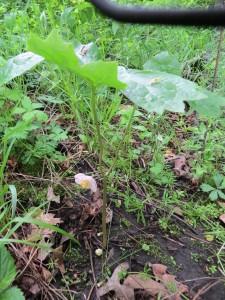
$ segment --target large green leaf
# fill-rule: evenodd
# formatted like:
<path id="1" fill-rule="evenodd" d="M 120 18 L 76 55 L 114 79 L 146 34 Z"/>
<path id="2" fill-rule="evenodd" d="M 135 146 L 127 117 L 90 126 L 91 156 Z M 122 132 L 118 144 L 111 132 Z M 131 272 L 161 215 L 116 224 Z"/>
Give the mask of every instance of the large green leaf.
<path id="1" fill-rule="evenodd" d="M 117 62 L 111 62 L 95 61 L 90 63 L 89 63 L 82 66 L 80 70 L 80 76 L 84 77 L 87 81 L 91 82 L 93 85 L 98 86 L 104 85 L 117 88 L 120 89 L 125 89 L 127 85 L 117 79 L 118 77 L 118 66 Z"/>
<path id="2" fill-rule="evenodd" d="M 156 55 L 151 59 L 144 64 L 144 70 L 155 70 L 181 76 L 182 74 L 182 66 L 178 59 L 177 55 L 173 54 L 169 54 L 166 50 L 166 52 L 163 52 Z"/>
<path id="3" fill-rule="evenodd" d="M 204 94 L 207 96 L 205 98 L 198 101 L 192 101 L 188 102 L 194 110 L 198 112 L 199 114 L 204 115 L 211 117 L 219 117 L 222 113 L 221 106 L 225 106 L 225 98 L 217 95 L 217 94 L 211 92 L 206 90 L 204 90 Z"/>
<path id="4" fill-rule="evenodd" d="M 43 61 L 43 57 L 42 57 L 31 52 L 25 52 L 14 57 L 7 61 L 1 66 L 0 71 L 0 86 L 7 83 L 14 78 L 22 74 L 36 65 L 42 61 Z"/>
<path id="5" fill-rule="evenodd" d="M 191 101 L 198 100 L 208 97 L 202 91 L 202 89 L 198 85 L 180 77 L 175 75 L 161 72 L 157 71 L 145 71 L 126 69 L 123 67 L 119 67 L 119 79 L 124 82 L 128 85 L 125 91 L 122 91 L 125 96 L 138 105 L 150 112 L 156 112 L 162 114 L 164 110 L 167 110 L 175 112 L 184 112 L 184 101 Z"/>
<path id="6" fill-rule="evenodd" d="M 77 75 L 82 77 L 96 86 L 105 85 L 121 89 L 124 89 L 126 85 L 118 80 L 118 66 L 117 62 L 108 62 L 98 61 L 90 62 L 81 66 L 79 64 L 79 60 L 73 48 L 72 43 L 67 43 L 61 38 L 56 30 L 53 30 L 48 37 L 44 40 L 32 34 L 27 42 L 27 48 L 31 51 L 37 54 L 42 56 L 46 59 L 56 64 L 61 67 L 71 71 Z"/>
<path id="7" fill-rule="evenodd" d="M 27 49 L 43 57 L 47 60 L 54 63 L 63 68 L 67 69 L 71 71 L 76 71 L 79 66 L 79 62 L 78 58 L 75 53 L 72 43 L 68 43 L 62 40 L 60 36 L 56 30 L 53 30 L 45 40 L 38 37 L 33 34 L 32 33 L 30 37 L 27 41 Z"/>
<path id="8" fill-rule="evenodd" d="M 1 294 L 0 295 L 0 300 L 25 300 L 25 298 L 22 292 L 19 288 L 15 287 L 11 287 L 13 288 L 8 289 L 4 292 Z"/>
<path id="9" fill-rule="evenodd" d="M 13 258 L 12 257 L 5 247 L 6 246 L 1 245 L 0 248 L 0 291 L 3 290 L 7 289 L 12 282 L 15 278 L 16 274 L 16 270 Z"/>

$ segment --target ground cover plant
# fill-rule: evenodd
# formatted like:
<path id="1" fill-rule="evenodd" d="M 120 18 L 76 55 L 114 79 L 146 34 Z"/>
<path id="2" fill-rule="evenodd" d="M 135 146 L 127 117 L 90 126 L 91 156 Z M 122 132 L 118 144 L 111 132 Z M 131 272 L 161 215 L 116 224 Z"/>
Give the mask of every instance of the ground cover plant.
<path id="1" fill-rule="evenodd" d="M 19 1 L 12 3 L 6 1 L 1 4 L 1 39 L 0 100 L 1 118 L 0 131 L 1 153 L 0 183 L 1 187 L 0 206 L 1 259 L 8 261 L 8 269 L 1 265 L 0 297 L 10 299 L 15 291 L 26 299 L 211 299 L 224 299 L 225 290 L 224 277 L 224 225 L 225 221 L 224 150 L 224 126 L 223 109 L 225 105 L 224 80 L 223 29 L 191 28 L 180 28 L 121 24 L 100 16 L 88 1 L 49 1 L 33 0 L 26 3 Z M 168 5 L 197 6 L 215 5 L 212 0 L 202 4 L 198 1 L 168 1 Z M 145 5 L 163 5 L 163 1 L 140 1 Z M 6 285 L 7 272 L 13 273 Z"/>

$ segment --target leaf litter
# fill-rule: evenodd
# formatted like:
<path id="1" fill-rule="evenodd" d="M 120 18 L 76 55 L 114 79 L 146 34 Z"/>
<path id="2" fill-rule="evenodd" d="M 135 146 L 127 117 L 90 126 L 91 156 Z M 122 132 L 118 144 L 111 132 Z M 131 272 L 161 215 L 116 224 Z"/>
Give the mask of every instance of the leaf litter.
<path id="1" fill-rule="evenodd" d="M 129 263 L 125 262 L 119 265 L 114 271 L 111 277 L 109 278 L 107 283 L 98 289 L 99 295 L 100 297 L 105 295 L 112 291 L 115 293 L 115 298 L 122 300 L 135 300 L 135 291 L 144 291 L 149 300 L 159 299 L 159 296 L 169 300 L 182 300 L 181 295 L 188 294 L 188 287 L 176 280 L 176 276 L 166 273 L 167 269 L 166 265 L 158 264 L 153 264 L 149 263 L 155 278 L 153 279 L 146 274 L 141 273 L 133 274 L 129 274 L 121 284 L 120 274 L 127 271 L 129 268 Z"/>

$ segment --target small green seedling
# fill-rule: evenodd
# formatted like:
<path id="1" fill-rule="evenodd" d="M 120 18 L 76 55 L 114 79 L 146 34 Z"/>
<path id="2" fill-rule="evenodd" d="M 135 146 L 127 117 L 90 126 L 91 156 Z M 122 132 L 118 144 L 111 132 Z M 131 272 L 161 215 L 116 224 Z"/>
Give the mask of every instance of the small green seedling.
<path id="1" fill-rule="evenodd" d="M 220 198 L 225 200 L 225 193 L 221 190 L 224 190 L 225 188 L 225 176 L 221 174 L 218 174 L 213 177 L 214 184 L 215 182 L 215 187 L 211 185 L 207 184 L 201 184 L 201 190 L 204 192 L 209 193 L 209 198 L 213 201 L 214 201 Z"/>

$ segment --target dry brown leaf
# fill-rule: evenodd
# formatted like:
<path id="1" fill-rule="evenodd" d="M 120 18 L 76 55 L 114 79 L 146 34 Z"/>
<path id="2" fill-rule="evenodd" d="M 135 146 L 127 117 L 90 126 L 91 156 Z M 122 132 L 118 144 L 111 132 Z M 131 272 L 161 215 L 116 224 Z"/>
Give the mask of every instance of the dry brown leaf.
<path id="1" fill-rule="evenodd" d="M 108 207 L 106 209 L 106 223 L 110 223 L 112 221 L 113 215 L 113 210 Z"/>
<path id="2" fill-rule="evenodd" d="M 176 157 L 176 154 L 173 153 L 171 149 L 167 149 L 164 154 L 164 157 L 165 159 L 172 158 Z"/>
<path id="3" fill-rule="evenodd" d="M 177 300 L 182 300 L 181 295 L 179 294 L 188 292 L 188 290 L 187 286 L 184 285 L 176 280 L 176 276 L 169 274 L 166 273 L 167 269 L 168 268 L 164 265 L 160 264 L 153 264 L 149 266 L 151 266 L 154 274 L 156 277 L 156 278 L 160 280 L 161 284 L 163 284 L 168 293 L 170 297 L 170 299 Z"/>
<path id="4" fill-rule="evenodd" d="M 180 176 L 185 176 L 189 177 L 190 175 L 190 167 L 188 161 L 186 157 L 186 155 L 183 155 L 179 157 L 175 160 L 175 165 L 174 169 L 177 175 Z"/>
<path id="5" fill-rule="evenodd" d="M 35 295 L 41 291 L 41 290 L 38 284 L 34 284 L 34 286 L 33 284 L 29 290 L 33 295 Z"/>
<path id="6" fill-rule="evenodd" d="M 64 263 L 63 256 L 62 245 L 55 249 L 55 252 L 52 253 L 53 257 L 57 264 L 57 266 L 63 275 L 66 272 Z"/>
<path id="7" fill-rule="evenodd" d="M 179 216 L 183 216 L 183 212 L 181 208 L 177 206 L 175 206 L 174 209 L 174 213 Z"/>
<path id="8" fill-rule="evenodd" d="M 46 268 L 42 266 L 42 270 L 40 271 L 42 271 L 42 275 L 45 281 L 49 283 L 51 281 L 52 277 L 52 275 L 50 271 Z"/>
<path id="9" fill-rule="evenodd" d="M 49 224 L 54 225 L 54 226 L 59 224 L 63 222 L 61 219 L 62 218 L 55 218 L 55 214 L 50 213 L 46 213 L 46 214 L 42 212 L 41 212 L 36 219 Z"/>
<path id="10" fill-rule="evenodd" d="M 35 241 L 42 240 L 45 238 L 48 238 L 52 241 L 50 242 L 54 242 L 55 231 L 51 229 L 47 228 L 41 228 L 37 225 L 33 224 L 31 224 L 30 228 L 31 228 L 30 233 L 27 238 L 27 240 L 31 241 Z M 43 214 L 45 213 L 41 212 L 36 219 L 45 223 L 50 224 L 55 226 L 63 222 L 60 218 L 56 218 L 54 217 L 55 215 L 51 213 Z"/>
<path id="11" fill-rule="evenodd" d="M 162 281 L 165 286 L 166 286 L 168 291 L 170 291 L 170 294 L 174 295 L 172 299 L 177 300 L 182 300 L 181 296 L 180 295 L 181 293 L 185 293 L 189 291 L 188 290 L 187 286 L 184 285 L 176 280 L 176 276 L 169 274 L 166 274 L 162 275 Z M 172 287 L 172 292 L 171 290 Z"/>
<path id="12" fill-rule="evenodd" d="M 134 300 L 134 289 L 128 285 L 123 285 L 120 283 L 119 274 L 121 271 L 126 270 L 129 268 L 129 264 L 125 262 L 125 263 L 120 264 L 114 271 L 111 277 L 106 284 L 102 286 L 98 289 L 100 297 L 104 295 L 105 295 L 111 291 L 114 291 L 115 293 L 115 297 L 116 297 L 121 300 Z"/>
<path id="13" fill-rule="evenodd" d="M 225 214 L 222 214 L 219 218 L 224 224 L 225 222 Z"/>
<path id="14" fill-rule="evenodd" d="M 152 264 L 150 265 L 152 268 L 153 273 L 155 276 L 156 277 L 160 279 L 162 275 L 166 273 L 167 269 L 167 266 L 160 264 Z"/>
<path id="15" fill-rule="evenodd" d="M 149 294 L 152 296 L 155 296 L 159 294 L 159 293 L 165 297 L 168 297 L 169 295 L 164 285 L 152 279 L 147 277 L 143 277 L 143 275 L 139 274 L 133 274 L 135 275 L 130 275 L 125 279 L 124 284 L 126 286 L 128 286 L 134 289 L 140 289 L 144 290 Z M 166 298 L 169 299 L 171 298 Z"/>
<path id="16" fill-rule="evenodd" d="M 48 249 L 44 248 L 40 248 L 38 251 L 37 259 L 42 262 L 43 262 L 52 251 L 53 249 L 51 248 L 54 243 L 50 242 L 45 242 L 43 239 L 42 241 L 41 239 L 40 244 L 44 245 L 48 247 Z"/>
<path id="17" fill-rule="evenodd" d="M 47 196 L 47 200 L 57 202 L 55 203 L 60 203 L 60 196 L 56 196 L 54 193 L 53 188 L 50 184 L 50 186 L 48 186 Z"/>

